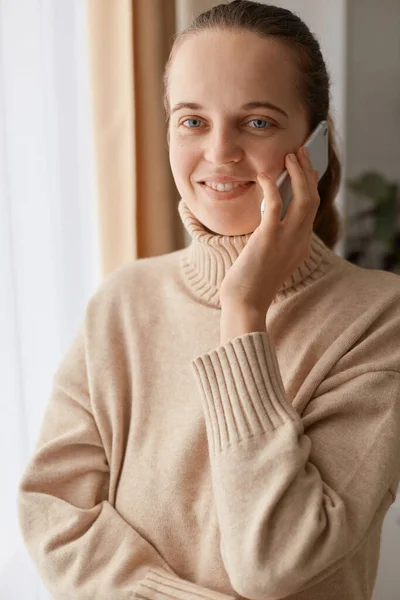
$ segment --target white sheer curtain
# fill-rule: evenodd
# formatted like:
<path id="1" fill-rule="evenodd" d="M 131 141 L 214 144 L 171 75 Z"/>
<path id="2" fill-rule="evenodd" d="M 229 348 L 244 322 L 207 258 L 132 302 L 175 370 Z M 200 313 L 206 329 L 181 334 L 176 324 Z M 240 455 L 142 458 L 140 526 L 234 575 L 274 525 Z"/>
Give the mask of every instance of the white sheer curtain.
<path id="1" fill-rule="evenodd" d="M 0 407 L 0 460 L 1 482 L 0 511 L 0 600 L 48 600 L 50 595 L 44 587 L 24 546 L 19 531 L 16 512 L 16 489 L 26 463 L 33 450 L 51 389 L 52 377 L 82 318 L 88 299 L 100 282 L 100 264 L 91 140 L 91 125 L 86 38 L 86 0 L 0 0 L 0 368 L 1 384 Z"/>

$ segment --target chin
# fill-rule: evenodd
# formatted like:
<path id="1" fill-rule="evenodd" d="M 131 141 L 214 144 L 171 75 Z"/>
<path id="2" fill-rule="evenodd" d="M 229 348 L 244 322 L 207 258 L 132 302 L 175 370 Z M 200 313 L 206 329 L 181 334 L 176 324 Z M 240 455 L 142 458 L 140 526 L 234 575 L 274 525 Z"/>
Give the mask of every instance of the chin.
<path id="1" fill-rule="evenodd" d="M 219 230 L 212 229 L 208 227 L 203 223 L 203 225 L 208 232 L 215 235 L 232 236 L 237 236 L 251 234 L 254 232 L 255 228 L 249 228 L 248 230 L 244 230 L 243 226 L 235 228 L 215 228 Z"/>
<path id="2" fill-rule="evenodd" d="M 242 211 L 236 212 L 235 216 L 231 213 L 231 209 L 226 206 L 226 212 L 227 218 L 225 219 L 221 210 L 212 218 L 210 211 L 214 211 L 218 208 L 216 204 L 210 209 L 204 205 L 202 200 L 193 202 L 189 199 L 185 199 L 188 207 L 193 214 L 203 226 L 207 232 L 214 235 L 235 236 L 252 234 L 259 225 L 259 222 L 253 222 L 254 218 L 254 212 L 248 208 L 244 215 Z"/>

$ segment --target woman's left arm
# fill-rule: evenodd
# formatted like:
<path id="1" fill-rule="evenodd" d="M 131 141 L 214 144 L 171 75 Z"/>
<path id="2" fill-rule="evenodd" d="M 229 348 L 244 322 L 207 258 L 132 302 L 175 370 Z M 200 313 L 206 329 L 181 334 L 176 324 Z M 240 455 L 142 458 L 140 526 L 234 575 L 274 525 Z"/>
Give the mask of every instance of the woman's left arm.
<path id="1" fill-rule="evenodd" d="M 286 397 L 274 347 L 267 332 L 254 332 L 239 336 L 193 360 L 191 365 L 199 386 L 207 432 L 214 495 L 221 535 L 221 555 L 233 587 L 242 596 L 256 600 L 283 598 L 311 587 L 335 571 L 364 543 L 370 528 L 381 521 L 392 502 L 400 477 L 400 372 L 393 369 L 373 368 L 362 353 L 352 353 L 357 364 L 346 362 L 343 371 L 338 374 L 340 362 L 316 389 L 301 417 Z"/>
<path id="2" fill-rule="evenodd" d="M 256 600 L 283 598 L 311 587 L 338 569 L 364 542 L 371 526 L 382 522 L 400 478 L 400 372 L 398 303 L 385 326 L 374 331 L 374 316 L 362 315 L 356 329 L 348 335 L 353 347 L 341 363 L 339 354 L 335 367 L 320 377 L 301 416 L 287 399 L 274 347 L 266 328 L 266 314 L 276 293 L 298 265 L 308 256 L 314 221 L 320 202 L 315 174 L 306 153 L 300 151 L 294 160 L 286 159 L 286 165 L 292 181 L 293 197 L 285 217 L 281 220 L 282 202 L 276 185 L 269 177 L 260 177 L 266 203 L 265 215 L 223 280 L 220 290 L 221 312 L 221 346 L 193 360 L 192 365 L 200 390 L 207 431 L 214 495 L 221 534 L 221 554 L 233 587 L 242 596 Z M 368 336 L 367 327 L 371 338 L 356 346 L 357 335 Z M 392 342 L 389 350 L 388 334 Z"/>

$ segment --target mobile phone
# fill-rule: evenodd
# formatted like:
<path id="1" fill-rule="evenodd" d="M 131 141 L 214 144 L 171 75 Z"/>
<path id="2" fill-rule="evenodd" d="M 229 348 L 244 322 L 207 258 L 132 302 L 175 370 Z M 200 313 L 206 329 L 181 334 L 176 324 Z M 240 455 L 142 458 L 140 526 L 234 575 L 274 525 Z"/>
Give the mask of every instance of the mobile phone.
<path id="1" fill-rule="evenodd" d="M 328 122 L 325 120 L 319 123 L 303 145 L 307 147 L 309 152 L 311 162 L 314 170 L 319 171 L 319 181 L 325 173 L 327 169 L 329 161 L 328 156 Z M 285 169 L 278 178 L 276 183 L 280 191 L 283 204 L 283 208 L 281 216 L 281 221 L 285 216 L 292 197 L 292 193 L 291 180 L 288 171 Z M 265 206 L 265 199 L 263 199 L 261 206 L 261 218 L 263 217 Z"/>

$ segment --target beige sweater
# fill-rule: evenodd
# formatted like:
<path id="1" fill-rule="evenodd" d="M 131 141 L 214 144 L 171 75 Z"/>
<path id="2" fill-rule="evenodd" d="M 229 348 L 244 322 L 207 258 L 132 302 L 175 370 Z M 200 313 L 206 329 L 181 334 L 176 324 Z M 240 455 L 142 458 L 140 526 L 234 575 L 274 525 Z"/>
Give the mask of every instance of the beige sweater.
<path id="1" fill-rule="evenodd" d="M 311 255 L 279 291 L 266 317 L 267 332 L 248 333 L 220 346 L 218 285 L 250 236 L 225 237 L 208 233 L 181 199 L 178 211 L 193 240 L 191 246 L 169 254 L 133 261 L 108 276 L 90 300 L 75 339 L 56 373 L 37 445 L 22 478 L 18 496 L 19 520 L 25 543 L 43 581 L 56 600 L 169 600 L 247 598 L 258 600 L 370 600 L 378 564 L 382 520 L 395 497 L 400 477 L 400 278 L 394 274 L 358 268 L 333 253 L 314 235 Z"/>

